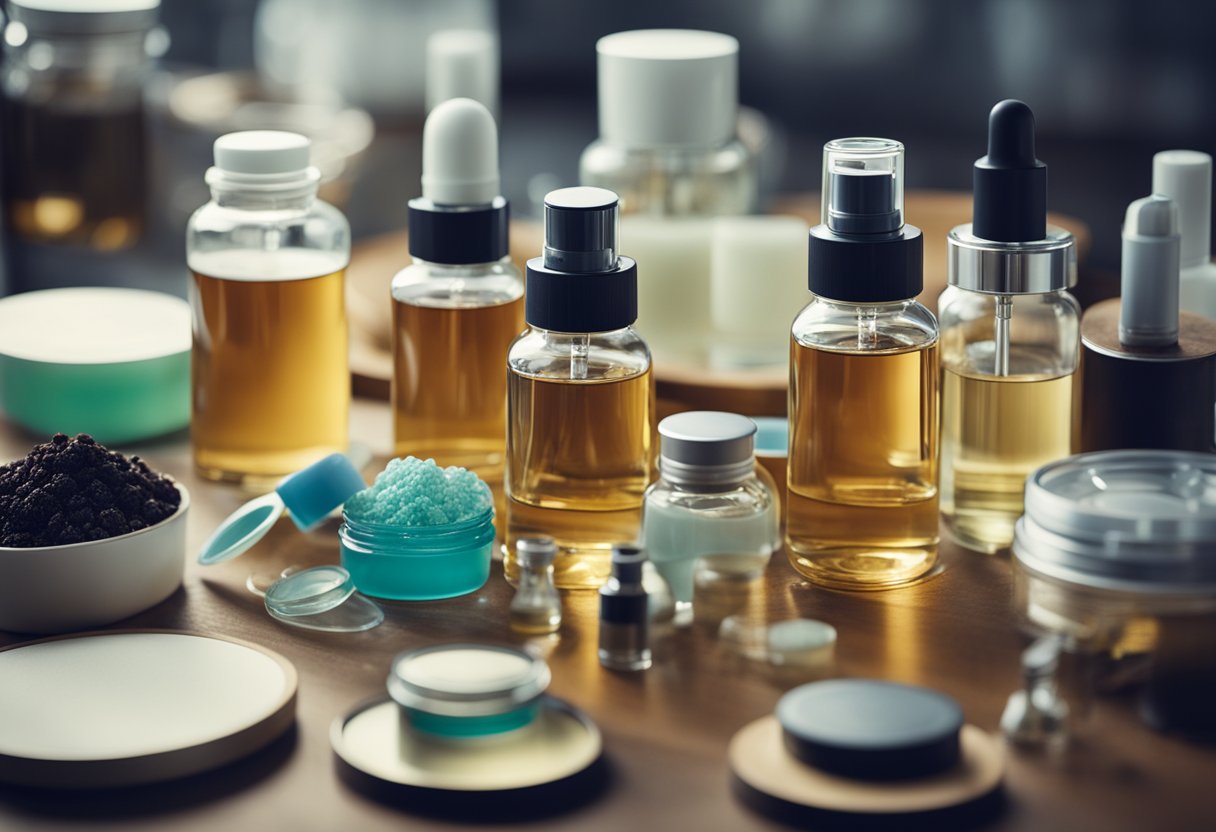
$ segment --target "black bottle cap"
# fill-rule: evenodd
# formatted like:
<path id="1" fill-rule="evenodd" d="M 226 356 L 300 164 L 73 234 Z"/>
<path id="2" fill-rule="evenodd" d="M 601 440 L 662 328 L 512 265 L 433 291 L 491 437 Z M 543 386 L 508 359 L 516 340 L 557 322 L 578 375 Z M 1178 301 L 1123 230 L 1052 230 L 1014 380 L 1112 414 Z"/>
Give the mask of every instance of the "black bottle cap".
<path id="1" fill-rule="evenodd" d="M 826 224 L 832 231 L 843 234 L 865 234 L 896 232 L 902 224 L 901 212 L 896 203 L 895 173 L 890 170 L 865 168 L 863 163 L 854 161 L 842 161 L 831 172 L 831 200 Z"/>
<path id="2" fill-rule="evenodd" d="M 453 265 L 495 262 L 507 256 L 509 248 L 509 204 L 500 196 L 488 205 L 471 207 L 438 205 L 424 196 L 410 200 L 408 207 L 409 254 L 417 259 L 428 262 Z"/>
<path id="3" fill-rule="evenodd" d="M 560 332 L 605 332 L 630 326 L 637 318 L 636 263 L 617 254 L 617 223 L 619 200 L 614 192 L 601 188 L 577 187 L 553 191 L 545 198 L 545 243 L 543 256 L 528 261 L 525 318 L 529 325 Z"/>
<path id="4" fill-rule="evenodd" d="M 803 685 L 786 693 L 777 704 L 776 717 L 781 725 L 785 747 L 796 759 L 821 770 L 846 777 L 867 780 L 900 780 L 931 776 L 955 767 L 961 759 L 960 734 L 964 722 L 961 708 L 953 698 L 925 688 L 869 679 L 837 679 Z"/>
<path id="5" fill-rule="evenodd" d="M 990 112 L 987 155 L 975 161 L 973 177 L 974 196 L 972 234 L 981 239 L 1002 242 L 1023 242 L 1040 240 L 1046 238 L 1047 184 L 1047 167 L 1035 157 L 1035 125 L 1033 112 L 1024 102 L 1008 98 L 996 104 Z"/>

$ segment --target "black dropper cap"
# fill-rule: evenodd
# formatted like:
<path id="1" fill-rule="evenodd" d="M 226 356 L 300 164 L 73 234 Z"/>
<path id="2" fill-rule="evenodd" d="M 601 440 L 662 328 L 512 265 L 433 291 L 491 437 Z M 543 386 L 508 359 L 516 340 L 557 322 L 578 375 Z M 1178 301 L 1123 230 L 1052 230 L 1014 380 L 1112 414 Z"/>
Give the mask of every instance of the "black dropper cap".
<path id="1" fill-rule="evenodd" d="M 892 302 L 914 298 L 923 288 L 923 240 L 920 230 L 904 223 L 897 192 L 896 171 L 887 166 L 862 158 L 835 158 L 829 154 L 828 180 L 822 185 L 830 190 L 822 224 L 811 228 L 809 242 L 808 287 L 814 294 L 833 300 L 854 303 Z M 833 146 L 862 147 L 871 143 L 876 147 L 903 150 L 899 144 L 882 139 L 850 139 L 828 144 L 828 153 L 833 153 Z"/>
<path id="2" fill-rule="evenodd" d="M 552 191 L 545 197 L 545 242 L 543 256 L 528 261 L 525 318 L 529 325 L 558 332 L 583 333 L 612 331 L 631 325 L 637 318 L 636 263 L 617 254 L 617 230 L 619 199 L 614 192 L 601 188 L 575 187 Z"/>
<path id="3" fill-rule="evenodd" d="M 1035 155 L 1034 115 L 1030 107 L 1020 100 L 1008 99 L 996 104 L 990 111 L 987 155 L 975 161 L 973 179 L 974 197 L 972 234 L 982 239 L 1000 242 L 1023 242 L 1040 240 L 1046 238 L 1047 168 Z"/>

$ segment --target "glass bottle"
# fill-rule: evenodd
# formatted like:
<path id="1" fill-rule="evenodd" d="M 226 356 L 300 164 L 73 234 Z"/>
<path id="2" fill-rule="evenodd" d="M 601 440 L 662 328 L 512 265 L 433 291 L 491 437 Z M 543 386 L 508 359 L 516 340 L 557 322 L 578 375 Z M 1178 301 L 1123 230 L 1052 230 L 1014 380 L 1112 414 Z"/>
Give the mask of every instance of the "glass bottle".
<path id="1" fill-rule="evenodd" d="M 580 159 L 580 184 L 613 190 L 621 197 L 622 234 L 629 250 L 647 266 L 647 277 L 639 286 L 639 327 L 660 359 L 685 359 L 702 354 L 710 321 L 709 290 L 711 217 L 749 214 L 756 211 L 758 186 L 755 158 L 739 139 L 737 87 L 738 41 L 726 34 L 692 30 L 641 30 L 611 34 L 597 41 L 599 138 L 585 149 Z"/>
<path id="2" fill-rule="evenodd" d="M 555 633 L 560 627 L 562 616 L 560 597 L 554 583 L 553 559 L 558 551 L 554 540 L 547 536 L 520 538 L 516 543 L 516 557 L 518 568 L 518 588 L 509 606 L 510 626 L 517 632 L 530 635 Z"/>
<path id="3" fill-rule="evenodd" d="M 508 415 L 506 484 L 508 519 L 504 564 L 507 580 L 517 580 L 514 540 L 546 533 L 556 539 L 555 577 L 558 588 L 597 587 L 607 578 L 613 544 L 637 539 L 644 492 L 651 479 L 655 397 L 649 350 L 631 326 L 636 314 L 636 263 L 616 253 L 617 196 L 608 190 L 580 187 L 552 191 L 545 199 L 545 255 L 527 262 L 526 330 L 512 344 L 508 357 Z"/>
<path id="4" fill-rule="evenodd" d="M 794 568 L 813 582 L 842 589 L 880 589 L 904 584 L 928 572 L 936 563 L 938 538 L 937 441 L 938 329 L 933 314 L 914 299 L 922 288 L 922 239 L 919 229 L 903 224 L 903 145 L 888 139 L 857 138 L 829 141 L 824 153 L 824 223 L 811 229 L 808 285 L 814 297 L 793 322 L 791 343 L 790 426 L 786 550 Z"/>
<path id="5" fill-rule="evenodd" d="M 275 481 L 347 446 L 350 387 L 343 276 L 350 257 L 350 228 L 339 210 L 316 198 L 319 174 L 309 163 L 309 142 L 304 136 L 276 131 L 254 131 L 224 135 L 215 143 L 215 165 L 206 173 L 213 199 L 193 214 L 187 228 L 187 262 L 193 275 L 189 295 L 194 312 L 192 440 L 195 466 L 205 478 L 259 485 Z"/>
<path id="6" fill-rule="evenodd" d="M 650 646 L 650 615 L 648 596 L 643 577 L 646 553 L 638 547 L 621 545 L 613 548 L 611 556 L 611 573 L 599 591 L 600 599 L 598 657 L 601 665 L 610 670 L 633 672 L 648 669 L 652 664 L 652 652 Z"/>
<path id="7" fill-rule="evenodd" d="M 1070 455 L 1074 430 L 1074 375 L 1078 365 L 1080 309 L 1067 289 L 1076 283 L 1075 245 L 1071 233 L 1046 225 L 1046 167 L 1035 158 L 1033 114 L 1023 102 L 1008 100 L 996 104 L 990 116 L 988 154 L 975 163 L 975 222 L 952 229 L 948 238 L 949 285 L 940 298 L 943 382 L 942 396 L 941 501 L 943 518 L 952 536 L 966 547 L 990 554 L 1011 545 L 1015 521 L 1021 515 L 1025 477 L 1042 464 Z"/>
<path id="8" fill-rule="evenodd" d="M 660 424 L 660 478 L 646 491 L 642 537 L 648 556 L 671 587 L 683 623 L 688 620 L 694 593 L 694 567 L 699 557 L 711 555 L 745 556 L 766 564 L 773 551 L 780 547 L 779 512 L 773 484 L 765 471 L 756 467 L 754 452 L 755 423 L 746 417 L 725 412 L 697 411 L 669 415 Z"/>
<path id="9" fill-rule="evenodd" d="M 164 50 L 168 38 L 156 27 L 160 0 L 117 0 L 95 9 L 79 4 L 54 4 L 29 0 L 12 0 L 7 7 L 10 17 L 4 31 L 3 96 L 3 166 L 0 181 L 14 291 L 97 282 L 98 254 L 128 249 L 140 239 L 146 221 L 147 165 L 145 89 L 152 55 Z M 94 258 L 73 268 L 72 249 Z"/>
<path id="10" fill-rule="evenodd" d="M 423 196 L 410 202 L 410 252 L 415 262 L 397 274 L 392 281 L 394 373 L 392 387 L 395 454 L 435 459 L 442 466 L 461 466 L 475 471 L 494 488 L 501 485 L 505 449 L 506 375 L 503 370 L 511 342 L 523 329 L 523 281 L 508 255 L 508 204 L 498 193 L 497 131 L 492 117 L 483 105 L 468 99 L 453 99 L 439 104 L 426 120 L 423 143 Z"/>

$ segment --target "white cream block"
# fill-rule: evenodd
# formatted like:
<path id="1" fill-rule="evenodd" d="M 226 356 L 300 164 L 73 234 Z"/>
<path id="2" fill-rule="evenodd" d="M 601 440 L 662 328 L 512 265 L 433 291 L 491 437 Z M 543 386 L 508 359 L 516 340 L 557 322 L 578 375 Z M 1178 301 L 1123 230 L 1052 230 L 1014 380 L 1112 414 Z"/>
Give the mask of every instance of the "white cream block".
<path id="1" fill-rule="evenodd" d="M 771 339 L 783 345 L 788 341 L 790 324 L 795 316 L 812 299 L 807 287 L 807 256 L 809 227 L 802 219 L 789 216 L 747 216 L 717 219 L 713 231 L 711 282 L 711 320 L 717 332 Z"/>
<path id="2" fill-rule="evenodd" d="M 636 328 L 649 345 L 658 361 L 680 360 L 698 352 L 707 337 L 710 313 L 710 257 L 713 220 L 701 218 L 669 218 L 634 215 L 621 218 L 620 251 L 638 262 L 638 303 L 639 315 Z"/>

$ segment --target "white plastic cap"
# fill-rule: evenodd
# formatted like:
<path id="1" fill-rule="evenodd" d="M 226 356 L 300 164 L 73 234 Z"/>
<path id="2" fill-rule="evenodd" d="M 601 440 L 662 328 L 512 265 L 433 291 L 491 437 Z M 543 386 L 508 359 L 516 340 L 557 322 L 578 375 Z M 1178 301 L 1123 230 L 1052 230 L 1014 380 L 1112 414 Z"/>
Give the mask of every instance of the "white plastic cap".
<path id="1" fill-rule="evenodd" d="M 730 141 L 736 134 L 738 109 L 737 76 L 738 41 L 725 34 L 692 30 L 638 30 L 607 35 L 597 42 L 599 126 L 601 138 L 608 144 L 624 147 L 655 147 L 674 146 L 717 147 Z"/>
<path id="2" fill-rule="evenodd" d="M 1179 212 L 1170 197 L 1155 194 L 1130 203 L 1127 211 L 1122 236 L 1122 255 L 1121 308 L 1119 328 L 1120 341 L 1127 346 L 1166 346 L 1177 343 L 1179 324 L 1179 253 L 1180 249 Z"/>
<path id="3" fill-rule="evenodd" d="M 310 163 L 310 140 L 299 134 L 281 131 L 245 131 L 223 135 L 214 142 L 214 166 L 225 173 L 244 175 L 269 176 L 298 173 L 308 170 Z"/>
<path id="4" fill-rule="evenodd" d="M 1186 268 L 1208 262 L 1211 258 L 1210 242 L 1212 189 L 1212 157 L 1206 153 L 1190 150 L 1169 150 L 1156 153 L 1153 159 L 1152 192 L 1171 198 L 1177 206 L 1181 235 L 1181 266 Z"/>
<path id="5" fill-rule="evenodd" d="M 426 48 L 426 106 L 428 113 L 443 102 L 455 98 L 469 98 L 482 104 L 493 113 L 498 112 L 499 82 L 499 46 L 497 37 L 489 31 L 468 29 L 453 29 L 437 31 L 428 38 Z"/>
<path id="6" fill-rule="evenodd" d="M 423 132 L 423 159 L 421 180 L 424 198 L 441 205 L 481 205 L 491 203 L 500 193 L 497 129 L 493 117 L 484 105 L 468 98 L 457 98 L 442 102 L 428 115 Z"/>

